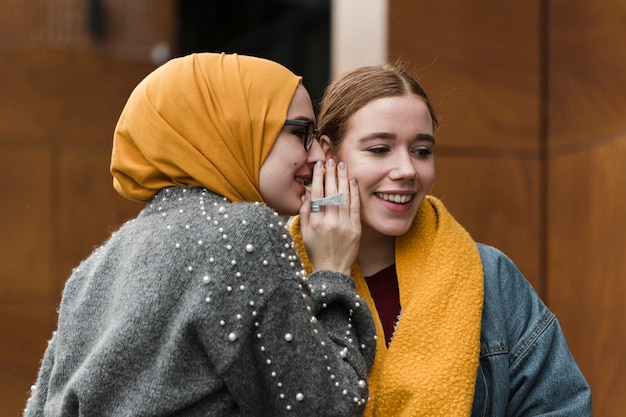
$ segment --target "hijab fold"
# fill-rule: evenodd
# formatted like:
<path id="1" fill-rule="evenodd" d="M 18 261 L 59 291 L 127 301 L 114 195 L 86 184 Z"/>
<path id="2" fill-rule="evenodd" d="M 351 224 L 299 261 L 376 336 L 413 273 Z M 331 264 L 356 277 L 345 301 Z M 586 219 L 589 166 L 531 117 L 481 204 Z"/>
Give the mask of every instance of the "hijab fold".
<path id="1" fill-rule="evenodd" d="M 259 191 L 259 172 L 285 122 L 288 109 L 301 78 L 278 63 L 265 59 L 234 54 L 198 53 L 171 60 L 155 70 L 139 83 L 130 96 L 121 114 L 114 133 L 111 167 L 114 188 L 124 197 L 138 201 L 148 201 L 159 190 L 168 186 L 203 186 L 233 201 L 263 201 Z"/>

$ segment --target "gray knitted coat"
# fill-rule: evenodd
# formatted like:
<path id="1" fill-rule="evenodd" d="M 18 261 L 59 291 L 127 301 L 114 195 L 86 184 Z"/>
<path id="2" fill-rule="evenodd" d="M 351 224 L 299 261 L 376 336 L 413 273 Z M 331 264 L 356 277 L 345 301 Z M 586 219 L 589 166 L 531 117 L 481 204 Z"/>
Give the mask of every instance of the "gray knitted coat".
<path id="1" fill-rule="evenodd" d="M 37 381 L 27 405 L 25 416 L 348 416 L 361 414 L 367 398 L 366 376 L 375 354 L 375 328 L 367 307 L 357 294 L 350 276 L 323 270 L 306 277 L 281 218 L 262 204 L 233 203 L 202 188 L 168 188 L 160 191 L 138 217 L 126 223 L 73 271 L 62 296 L 57 329 L 47 347 Z"/>

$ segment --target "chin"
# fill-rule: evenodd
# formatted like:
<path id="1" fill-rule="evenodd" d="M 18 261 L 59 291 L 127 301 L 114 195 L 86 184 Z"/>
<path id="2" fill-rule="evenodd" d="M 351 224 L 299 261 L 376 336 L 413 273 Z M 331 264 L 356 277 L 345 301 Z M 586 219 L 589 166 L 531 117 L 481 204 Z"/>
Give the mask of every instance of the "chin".
<path id="1" fill-rule="evenodd" d="M 402 225 L 394 225 L 392 226 L 388 225 L 384 225 L 386 226 L 379 229 L 378 228 L 379 233 L 389 236 L 391 236 L 396 237 L 401 236 L 408 232 L 412 224 L 413 223 L 408 223 L 410 224 Z"/>
<path id="2" fill-rule="evenodd" d="M 302 202 L 301 204 L 301 200 L 298 205 L 296 205 L 288 207 L 284 207 L 284 210 L 277 212 L 282 216 L 294 216 L 299 214 L 299 212 Z"/>

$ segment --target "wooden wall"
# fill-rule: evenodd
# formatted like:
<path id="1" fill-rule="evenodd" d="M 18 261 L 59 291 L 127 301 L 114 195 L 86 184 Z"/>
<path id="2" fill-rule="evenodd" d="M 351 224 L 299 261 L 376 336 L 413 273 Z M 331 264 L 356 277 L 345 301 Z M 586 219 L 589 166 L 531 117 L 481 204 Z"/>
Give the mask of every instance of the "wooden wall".
<path id="1" fill-rule="evenodd" d="M 594 391 L 594 410 L 597 417 L 626 415 L 626 113 L 626 4 L 619 0 L 601 0 L 592 2 L 578 1 L 551 1 L 549 12 L 550 30 L 548 40 L 549 118 L 547 147 L 550 160 L 547 178 L 549 192 L 548 217 L 548 299 L 551 306 L 570 330 L 569 341 Z"/>
<path id="2" fill-rule="evenodd" d="M 80 0 L 5 0 L 0 8 L 0 142 L 0 160 L 3 196 L 0 206 L 0 316 L 0 416 L 20 416 L 37 373 L 40 359 L 56 325 L 56 312 L 63 286 L 72 269 L 125 220 L 134 216 L 142 206 L 122 198 L 112 189 L 112 178 L 108 172 L 113 130 L 121 109 L 134 86 L 156 65 L 151 62 L 151 53 L 161 51 L 171 37 L 173 21 L 170 0 L 139 2 L 132 0 L 112 0 L 106 2 L 107 37 L 96 39 L 89 37 L 85 20 L 87 2 Z"/>
<path id="3" fill-rule="evenodd" d="M 434 190 L 477 240 L 499 247 L 515 261 L 560 320 L 574 355 L 592 387 L 595 417 L 623 416 L 626 409 L 626 317 L 623 300 L 626 296 L 626 48 L 626 9 L 620 0 L 519 2 L 496 0 L 443 0 L 435 2 L 419 0 L 390 0 L 390 58 L 407 60 L 421 77 L 442 121 L 436 150 L 437 178 Z"/>
<path id="4" fill-rule="evenodd" d="M 3 237 L 0 241 L 0 380 L 0 416 L 16 416 L 24 407 L 30 386 L 34 383 L 39 363 L 46 345 L 56 325 L 56 311 L 63 285 L 71 270 L 99 244 L 123 221 L 138 212 L 142 205 L 125 200 L 115 193 L 108 170 L 113 130 L 119 114 L 131 90 L 153 67 L 145 64 L 127 64 L 83 54 L 42 51 L 6 51 L 0 51 L 0 122 L 3 127 L 0 137 L 0 164 L 4 169 L 2 180 L 4 197 L 0 209 L 1 228 Z"/>

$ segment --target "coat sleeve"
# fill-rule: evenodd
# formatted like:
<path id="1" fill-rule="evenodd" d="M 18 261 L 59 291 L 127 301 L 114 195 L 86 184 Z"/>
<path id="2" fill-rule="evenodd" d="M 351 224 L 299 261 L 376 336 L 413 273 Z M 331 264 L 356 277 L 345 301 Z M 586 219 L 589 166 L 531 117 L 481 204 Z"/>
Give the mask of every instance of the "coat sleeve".
<path id="1" fill-rule="evenodd" d="M 49 340 L 47 348 L 41 364 L 36 384 L 31 387 L 31 392 L 27 402 L 23 413 L 24 417 L 39 416 L 44 415 L 44 408 L 46 401 L 51 373 L 54 366 L 54 333 L 53 337 Z"/>
<path id="2" fill-rule="evenodd" d="M 307 276 L 296 254 L 289 234 L 280 221 L 264 216 L 256 217 L 246 212 L 246 229 L 238 227 L 228 231 L 229 246 L 226 253 L 214 253 L 214 259 L 231 258 L 231 263 L 215 262 L 207 289 L 210 303 L 205 307 L 218 314 L 219 320 L 201 321 L 202 335 L 212 335 L 205 339 L 208 354 L 225 383 L 229 393 L 243 415 L 292 416 L 352 416 L 361 414 L 368 398 L 367 375 L 374 358 L 376 333 L 371 313 L 356 291 L 354 281 L 350 276 L 330 271 L 319 271 Z M 231 213 L 230 220 L 237 218 L 237 213 Z"/>
<path id="3" fill-rule="evenodd" d="M 355 293 L 353 281 L 349 276 L 327 271 L 313 273 L 302 291 L 296 282 L 285 282 L 272 296 L 263 312 L 254 346 L 261 379 L 269 406 L 268 415 L 278 416 L 287 415 L 343 416 L 360 415 L 368 398 L 367 383 L 367 373 L 373 361 L 375 344 L 375 331 L 368 308 Z"/>

